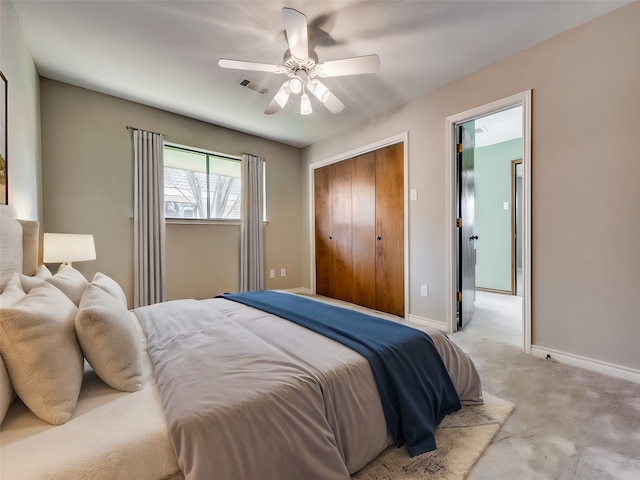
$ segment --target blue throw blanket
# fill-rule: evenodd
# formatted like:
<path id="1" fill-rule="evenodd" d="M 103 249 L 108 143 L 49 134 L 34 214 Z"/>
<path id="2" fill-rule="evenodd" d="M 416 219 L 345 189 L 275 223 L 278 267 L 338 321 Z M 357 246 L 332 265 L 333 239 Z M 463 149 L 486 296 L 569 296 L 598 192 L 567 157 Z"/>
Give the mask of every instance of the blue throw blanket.
<path id="1" fill-rule="evenodd" d="M 220 295 L 221 297 L 248 305 L 291 321 L 348 346 L 365 357 L 370 363 L 379 392 L 388 429 L 398 447 L 406 442 L 408 453 L 413 456 L 435 449 L 435 429 L 445 416 L 461 407 L 459 398 L 444 364 L 431 338 L 424 332 L 390 321 L 351 310 L 293 295 L 269 291 L 257 291 L 245 293 Z"/>

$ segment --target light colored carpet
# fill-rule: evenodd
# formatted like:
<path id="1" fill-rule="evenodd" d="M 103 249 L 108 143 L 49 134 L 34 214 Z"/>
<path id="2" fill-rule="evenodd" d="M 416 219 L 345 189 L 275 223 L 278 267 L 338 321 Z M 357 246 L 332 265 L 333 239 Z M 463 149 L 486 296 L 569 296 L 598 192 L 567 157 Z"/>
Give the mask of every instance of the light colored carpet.
<path id="1" fill-rule="evenodd" d="M 441 480 L 461 480 L 466 477 L 474 464 L 478 460 L 515 407 L 513 403 L 490 395 L 484 392 L 484 405 L 463 406 L 461 410 L 445 417 L 436 431 L 437 450 L 410 458 L 405 448 L 390 447 L 383 452 L 372 462 L 363 469 L 352 476 L 352 480 L 409 480 L 418 479 Z"/>

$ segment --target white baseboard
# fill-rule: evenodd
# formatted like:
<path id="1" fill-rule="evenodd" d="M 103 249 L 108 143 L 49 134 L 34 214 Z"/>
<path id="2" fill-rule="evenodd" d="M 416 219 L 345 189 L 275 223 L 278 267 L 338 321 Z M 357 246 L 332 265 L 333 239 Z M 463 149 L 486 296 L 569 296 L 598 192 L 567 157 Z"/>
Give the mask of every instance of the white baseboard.
<path id="1" fill-rule="evenodd" d="M 533 356 L 545 359 L 549 355 L 551 359 L 555 360 L 559 362 L 582 368 L 636 383 L 640 383 L 640 370 L 638 370 L 593 359 L 552 349 L 531 345 L 531 353 Z"/>
<path id="2" fill-rule="evenodd" d="M 447 329 L 447 324 L 442 322 L 436 321 L 428 318 L 422 317 L 416 315 L 408 314 L 407 319 L 410 323 L 414 323 L 418 325 L 427 326 L 444 332 L 449 333 Z"/>

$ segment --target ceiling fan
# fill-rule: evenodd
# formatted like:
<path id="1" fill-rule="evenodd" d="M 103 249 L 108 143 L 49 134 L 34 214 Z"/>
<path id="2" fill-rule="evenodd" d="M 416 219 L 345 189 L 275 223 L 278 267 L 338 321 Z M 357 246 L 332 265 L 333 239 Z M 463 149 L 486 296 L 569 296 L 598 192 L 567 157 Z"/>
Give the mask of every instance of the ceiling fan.
<path id="1" fill-rule="evenodd" d="M 288 77 L 279 89 L 266 109 L 264 114 L 273 114 L 285 107 L 291 94 L 301 94 L 300 111 L 301 115 L 308 115 L 312 113 L 312 106 L 307 92 L 311 92 L 328 110 L 335 114 L 343 110 L 345 106 L 318 78 L 377 73 L 380 63 L 378 56 L 374 54 L 319 63 L 315 51 L 309 49 L 308 29 L 306 16 L 297 10 L 284 7 L 282 11 L 286 37 L 289 48 L 285 53 L 282 65 L 268 64 L 221 58 L 217 63 L 222 68 L 268 72 L 278 74 L 284 74 Z"/>

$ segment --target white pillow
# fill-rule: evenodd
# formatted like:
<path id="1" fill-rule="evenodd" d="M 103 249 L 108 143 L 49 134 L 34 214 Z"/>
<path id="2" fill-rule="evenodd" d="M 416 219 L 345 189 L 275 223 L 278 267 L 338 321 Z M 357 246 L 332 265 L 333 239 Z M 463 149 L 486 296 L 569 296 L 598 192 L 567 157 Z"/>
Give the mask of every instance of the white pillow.
<path id="1" fill-rule="evenodd" d="M 63 424 L 71 418 L 76 405 L 82 382 L 84 360 L 76 338 L 74 324 L 77 308 L 60 290 L 46 282 L 33 288 L 25 298 L 11 307 L 2 309 L 0 316 L 0 353 L 6 365 L 13 388 L 28 408 L 41 419 L 52 424 Z"/>
<path id="2" fill-rule="evenodd" d="M 13 390 L 11 383 L 10 378 L 3 360 L 0 355 L 0 425 L 4 419 L 9 407 L 15 398 L 15 393 Z"/>
<path id="3" fill-rule="evenodd" d="M 142 386 L 142 352 L 140 348 L 140 338 L 138 330 L 129 312 L 119 299 L 114 297 L 93 283 L 85 290 L 75 321 L 76 334 L 85 357 L 95 372 L 106 384 L 120 391 L 133 392 L 139 390 Z"/>
<path id="4" fill-rule="evenodd" d="M 28 276 L 23 274 L 19 274 L 23 290 L 28 294 L 30 290 L 34 287 L 43 283 L 45 279 L 51 277 L 52 275 L 48 268 L 43 264 L 37 271 L 34 276 Z"/>
<path id="5" fill-rule="evenodd" d="M 1 424 L 11 404 L 16 396 L 11 384 L 10 378 L 3 360 L 0 355 L 0 424 Z M 9 281 L 0 295 L 0 309 L 12 306 L 22 300 L 26 295 L 22 287 L 19 273 L 14 272 Z"/>
<path id="6" fill-rule="evenodd" d="M 26 296 L 26 294 L 23 289 L 20 278 L 20 274 L 15 271 L 9 281 L 0 295 L 0 308 L 4 308 L 12 306 Z"/>
<path id="7" fill-rule="evenodd" d="M 94 276 L 91 283 L 99 287 L 108 293 L 115 298 L 121 301 L 126 308 L 127 306 L 127 299 L 125 294 L 123 290 L 119 284 L 108 276 L 98 271 Z"/>
<path id="8" fill-rule="evenodd" d="M 69 265 L 61 265 L 56 274 L 44 280 L 59 288 L 77 307 L 79 305 L 84 291 L 89 284 L 85 277 L 76 269 Z"/>

